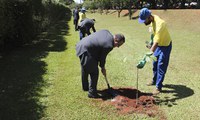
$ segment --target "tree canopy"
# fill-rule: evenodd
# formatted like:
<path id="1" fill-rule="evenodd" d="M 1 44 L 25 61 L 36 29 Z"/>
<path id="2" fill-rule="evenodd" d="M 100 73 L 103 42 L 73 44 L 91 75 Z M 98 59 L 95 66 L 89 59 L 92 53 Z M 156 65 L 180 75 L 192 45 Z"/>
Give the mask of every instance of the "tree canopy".
<path id="1" fill-rule="evenodd" d="M 182 8 L 199 8 L 200 4 L 200 0 L 84 0 L 83 6 L 89 3 L 97 4 L 101 5 L 99 7 L 106 9 L 115 9 L 120 8 L 127 9 L 131 6 L 133 8 L 139 9 L 140 8 L 146 7 L 154 9 L 164 9 L 177 8 L 175 9 Z M 88 4 L 87 6 L 90 8 L 90 7 Z"/>

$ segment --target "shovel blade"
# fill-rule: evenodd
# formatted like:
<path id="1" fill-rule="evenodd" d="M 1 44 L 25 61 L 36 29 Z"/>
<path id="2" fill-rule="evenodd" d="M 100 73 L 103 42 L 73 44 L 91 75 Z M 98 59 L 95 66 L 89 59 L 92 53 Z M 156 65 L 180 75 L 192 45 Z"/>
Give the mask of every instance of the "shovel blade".
<path id="1" fill-rule="evenodd" d="M 113 98 L 119 95 L 113 90 L 114 89 L 110 87 L 108 90 L 108 92 Z"/>

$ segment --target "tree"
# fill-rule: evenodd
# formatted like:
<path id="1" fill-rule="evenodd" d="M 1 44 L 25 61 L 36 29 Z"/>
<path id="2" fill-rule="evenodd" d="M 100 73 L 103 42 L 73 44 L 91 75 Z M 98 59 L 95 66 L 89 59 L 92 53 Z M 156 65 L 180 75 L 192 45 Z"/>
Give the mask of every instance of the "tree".
<path id="1" fill-rule="evenodd" d="M 58 1 L 67 5 L 69 5 L 75 2 L 72 0 L 60 0 Z"/>
<path id="2" fill-rule="evenodd" d="M 151 8 L 155 9 L 156 7 L 156 1 L 154 0 L 148 0 L 149 4 L 150 2 Z"/>
<path id="3" fill-rule="evenodd" d="M 131 20 L 132 15 L 132 11 L 133 3 L 136 1 L 134 0 L 125 0 L 126 2 L 125 6 L 127 6 L 129 13 L 129 19 Z"/>
<path id="4" fill-rule="evenodd" d="M 164 0 L 164 9 L 168 9 L 169 0 Z"/>
<path id="5" fill-rule="evenodd" d="M 58 20 L 62 19 L 67 16 L 66 15 L 66 10 L 70 11 L 64 5 L 59 3 L 58 0 L 0 0 L 0 45 L 1 47 L 6 46 L 13 47 L 23 45 L 23 44 L 32 42 L 33 38 L 40 32 L 45 30 L 51 24 Z M 68 14 L 68 17 L 70 17 L 70 14 Z"/>
<path id="6" fill-rule="evenodd" d="M 181 0 L 181 8 L 185 8 L 185 4 L 186 0 Z"/>
<path id="7" fill-rule="evenodd" d="M 200 0 L 197 0 L 197 8 L 200 8 Z"/>
<path id="8" fill-rule="evenodd" d="M 120 14 L 123 8 L 124 3 L 123 5 L 124 0 L 113 0 L 112 4 L 113 2 L 113 7 L 117 10 L 118 14 L 118 17 L 120 17 Z"/>

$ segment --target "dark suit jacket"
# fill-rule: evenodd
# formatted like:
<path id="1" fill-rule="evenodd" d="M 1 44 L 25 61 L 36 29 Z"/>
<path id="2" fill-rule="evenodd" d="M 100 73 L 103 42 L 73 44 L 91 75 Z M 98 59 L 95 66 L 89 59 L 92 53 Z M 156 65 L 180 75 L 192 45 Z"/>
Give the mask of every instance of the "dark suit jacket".
<path id="1" fill-rule="evenodd" d="M 90 30 L 91 27 L 94 33 L 95 31 L 96 33 L 96 30 L 94 26 L 94 21 L 91 19 L 86 18 L 82 20 L 78 25 L 78 26 L 80 30 L 87 30 L 89 31 L 85 31 L 90 34 L 89 30 Z"/>
<path id="2" fill-rule="evenodd" d="M 87 27 L 92 28 L 90 27 L 94 26 L 94 21 L 91 19 L 86 18 L 82 20 L 79 24 L 80 27 Z"/>
<path id="3" fill-rule="evenodd" d="M 79 11 L 80 10 L 77 9 L 73 10 L 73 14 L 74 20 L 78 20 L 79 18 Z"/>
<path id="4" fill-rule="evenodd" d="M 100 63 L 100 67 L 103 68 L 105 67 L 106 57 L 109 52 L 114 48 L 114 39 L 112 34 L 107 30 L 100 30 L 84 38 L 78 43 L 77 42 L 76 49 L 76 55 L 80 57 L 83 53 L 87 52 L 90 56 Z"/>

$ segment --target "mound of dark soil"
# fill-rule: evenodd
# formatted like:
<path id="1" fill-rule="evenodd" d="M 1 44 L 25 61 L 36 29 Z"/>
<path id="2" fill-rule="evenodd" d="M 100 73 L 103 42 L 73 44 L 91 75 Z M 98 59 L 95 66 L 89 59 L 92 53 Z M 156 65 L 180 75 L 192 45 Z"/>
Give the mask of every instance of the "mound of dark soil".
<path id="1" fill-rule="evenodd" d="M 155 104 L 155 100 L 151 93 L 143 93 L 139 91 L 136 90 L 138 89 L 126 88 L 113 88 L 112 91 L 112 93 L 116 93 L 118 95 L 114 97 L 111 96 L 113 95 L 109 94 L 110 92 L 111 91 L 107 89 L 99 91 L 99 94 L 101 94 L 101 98 L 104 102 L 106 100 L 108 104 L 114 105 L 119 114 L 127 114 L 138 113 L 145 114 L 151 117 L 154 117 L 159 114 L 158 108 Z M 136 96 L 138 93 L 138 98 L 136 98 Z M 108 100 L 109 98 L 109 102 Z"/>

